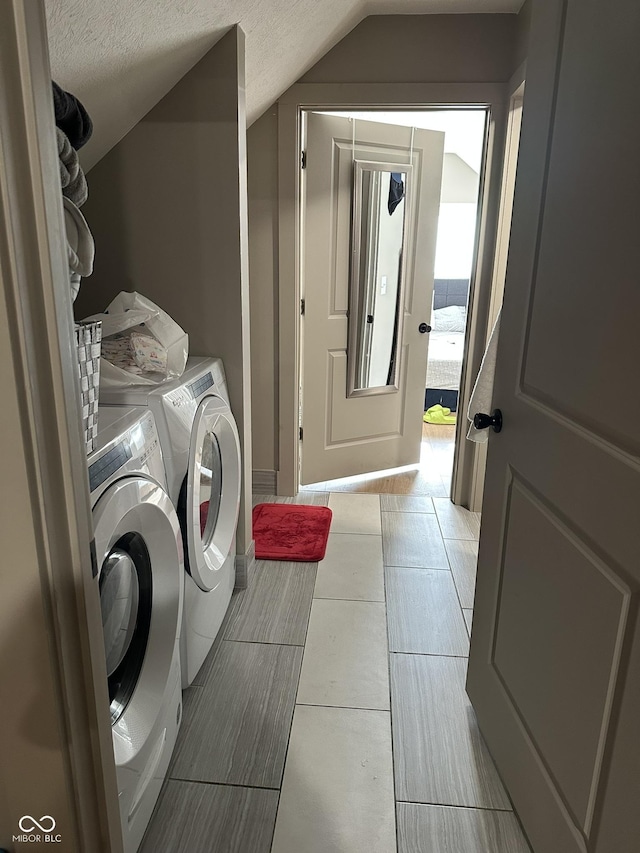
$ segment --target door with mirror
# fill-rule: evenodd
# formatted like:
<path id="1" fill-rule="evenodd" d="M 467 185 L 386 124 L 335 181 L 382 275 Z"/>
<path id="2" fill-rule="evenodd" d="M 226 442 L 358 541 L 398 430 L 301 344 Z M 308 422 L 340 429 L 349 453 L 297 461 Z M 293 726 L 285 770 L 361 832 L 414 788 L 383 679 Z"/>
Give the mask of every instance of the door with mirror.
<path id="1" fill-rule="evenodd" d="M 302 407 L 301 484 L 306 484 L 419 462 L 427 351 L 444 146 L 444 133 L 309 112 L 306 116 L 306 168 L 303 173 L 302 286 L 305 308 L 302 329 Z"/>
<path id="2" fill-rule="evenodd" d="M 399 387 L 398 342 L 402 340 L 404 280 L 403 256 L 409 231 L 405 229 L 406 209 L 406 192 L 411 183 L 408 177 L 412 166 L 362 161 L 354 161 L 353 169 L 352 259 L 350 272 L 347 355 L 348 383 L 347 393 L 350 397 L 378 393 L 395 393 Z"/>

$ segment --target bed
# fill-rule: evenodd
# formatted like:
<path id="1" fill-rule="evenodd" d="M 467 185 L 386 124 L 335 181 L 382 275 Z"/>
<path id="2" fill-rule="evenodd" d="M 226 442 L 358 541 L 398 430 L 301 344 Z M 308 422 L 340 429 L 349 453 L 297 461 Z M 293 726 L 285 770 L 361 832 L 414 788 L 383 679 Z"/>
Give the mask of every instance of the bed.
<path id="1" fill-rule="evenodd" d="M 425 410 L 438 403 L 456 412 L 463 359 L 466 324 L 466 307 L 468 298 L 469 280 L 449 280 L 439 279 L 434 282 L 434 299 L 432 319 L 432 330 L 429 336 L 428 361 L 426 375 Z"/>

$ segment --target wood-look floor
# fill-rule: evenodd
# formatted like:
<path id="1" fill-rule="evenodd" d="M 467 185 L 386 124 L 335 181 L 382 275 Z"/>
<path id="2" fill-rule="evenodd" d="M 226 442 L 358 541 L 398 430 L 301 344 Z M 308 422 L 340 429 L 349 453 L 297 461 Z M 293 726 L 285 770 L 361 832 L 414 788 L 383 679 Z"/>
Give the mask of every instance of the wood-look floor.
<path id="1" fill-rule="evenodd" d="M 397 811 L 398 833 L 398 853 L 475 853 L 493 853 L 498 850 L 510 853 L 529 853 L 529 847 L 524 838 L 514 813 L 476 809 L 456 808 L 409 803 L 398 803 Z"/>
<path id="2" fill-rule="evenodd" d="M 278 643 L 303 646 L 304 643 L 316 576 L 317 564 L 312 563 L 257 560 L 254 574 L 248 588 L 234 592 L 222 635 L 224 639 L 248 642 Z"/>
<path id="3" fill-rule="evenodd" d="M 391 679 L 396 790 L 399 801 L 492 809 L 512 809 L 509 800 L 478 729 L 472 709 L 465 692 L 466 658 L 394 653 L 391 657 Z"/>
<path id="4" fill-rule="evenodd" d="M 386 565 L 449 570 L 449 566 L 443 540 L 440 534 L 438 520 L 435 514 L 414 513 L 383 512 L 382 517 L 384 561 Z"/>
<path id="5" fill-rule="evenodd" d="M 275 790 L 207 784 L 169 779 L 165 784 L 156 809 L 156 815 L 167 815 L 165 820 L 153 820 L 145 837 L 140 853 L 164 853 L 218 851 L 228 853 L 270 853 L 279 795 Z"/>
<path id="6" fill-rule="evenodd" d="M 292 500 L 331 505 L 335 516 L 325 560 L 318 565 L 259 560 L 248 589 L 236 592 L 214 647 L 192 687 L 185 692 L 184 719 L 169 774 L 141 849 L 142 853 L 404 853 L 528 853 L 529 848 L 477 726 L 464 687 L 472 615 L 479 518 L 452 506 L 447 500 L 453 429 L 426 425 L 423 455 L 430 470 L 392 475 L 339 488 L 323 483 Z M 253 503 L 291 500 L 256 494 Z"/>
<path id="7" fill-rule="evenodd" d="M 451 574 L 447 571 L 387 566 L 385 570 L 386 583 L 389 648 L 390 652 L 468 657 L 469 649 L 468 633 Z"/>
<path id="8" fill-rule="evenodd" d="M 273 644 L 222 641 L 219 645 L 205 686 L 189 688 L 184 703 L 184 720 L 168 775 L 175 779 L 278 789 L 281 782 L 302 657 L 301 647 Z"/>
<path id="9" fill-rule="evenodd" d="M 345 492 L 448 498 L 450 493 L 455 436 L 455 425 L 437 425 L 423 423 L 421 454 L 420 463 L 415 466 L 408 466 L 395 473 L 383 472 L 316 483 L 301 487 L 301 494 L 311 491 L 332 492 Z"/>

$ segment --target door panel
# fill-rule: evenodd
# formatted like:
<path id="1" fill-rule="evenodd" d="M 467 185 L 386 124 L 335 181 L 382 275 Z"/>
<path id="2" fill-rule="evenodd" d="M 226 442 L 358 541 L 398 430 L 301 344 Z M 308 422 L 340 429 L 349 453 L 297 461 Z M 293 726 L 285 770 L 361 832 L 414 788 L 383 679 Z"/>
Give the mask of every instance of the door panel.
<path id="1" fill-rule="evenodd" d="M 640 578 L 640 525 L 634 520 L 640 505 L 639 405 L 630 367 L 640 363 L 639 337 L 632 329 L 640 315 L 640 290 L 636 284 L 640 245 L 629 229 L 637 220 L 637 197 L 640 192 L 637 34 L 640 30 L 640 11 L 635 1 L 619 0 L 614 11 L 604 0 L 546 0 L 534 4 L 517 178 L 494 397 L 505 418 L 502 433 L 490 436 L 471 649 L 467 687 L 483 732 L 536 853 L 631 853 L 640 849 L 640 817 L 635 799 L 640 770 L 637 724 L 640 717 L 640 628 L 638 617 Z"/>
<path id="2" fill-rule="evenodd" d="M 396 436 L 402 433 L 402 418 L 404 410 L 403 404 L 405 395 L 401 388 L 399 405 L 389 406 L 380 406 L 380 400 L 374 396 L 359 398 L 358 415 L 364 419 L 358 427 L 358 436 L 354 440 L 352 417 L 349 408 L 343 405 L 347 378 L 347 357 L 345 351 L 328 352 L 329 361 L 328 372 L 329 388 L 327 398 L 328 447 L 334 447 L 342 443 L 354 444 L 369 439 L 377 440 L 385 436 Z M 403 353 L 407 352 L 405 347 Z"/>
<path id="3" fill-rule="evenodd" d="M 302 325 L 302 415 L 301 482 L 305 484 L 419 462 L 428 337 L 418 332 L 418 325 L 430 317 L 444 142 L 444 133 L 355 120 L 355 124 L 348 119 L 312 113 L 307 118 L 307 166 L 304 174 L 303 232 L 303 291 L 305 310 Z M 411 231 L 408 256 L 402 260 L 406 269 L 403 334 L 396 354 L 400 364 L 399 389 L 390 393 L 347 397 L 347 357 L 353 168 L 354 158 L 389 164 L 413 164 L 413 186 L 406 196 Z M 376 344 L 376 328 L 374 324 L 372 340 Z"/>
<path id="4" fill-rule="evenodd" d="M 496 618 L 493 666 L 520 719 L 525 722 L 538 754 L 544 757 L 548 770 L 562 791 L 569 809 L 581 825 L 586 821 L 590 792 L 600 753 L 600 735 L 608 715 L 610 674 L 617 669 L 619 658 L 618 635 L 628 612 L 629 590 L 576 533 L 561 521 L 557 509 L 540 500 L 527 484 L 515 477 L 510 487 L 500 594 Z M 535 648 L 535 678 L 522 663 Z M 539 542 L 553 559 L 540 560 Z M 579 608 L 576 602 L 577 589 L 581 591 Z"/>

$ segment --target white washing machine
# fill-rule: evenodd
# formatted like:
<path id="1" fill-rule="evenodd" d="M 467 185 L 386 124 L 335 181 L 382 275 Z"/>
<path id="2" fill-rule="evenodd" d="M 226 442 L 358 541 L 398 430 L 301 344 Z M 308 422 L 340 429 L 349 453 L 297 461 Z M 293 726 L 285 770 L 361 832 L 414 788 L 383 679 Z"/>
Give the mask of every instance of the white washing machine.
<path id="1" fill-rule="evenodd" d="M 181 720 L 182 700 L 179 641 L 183 604 L 183 544 L 176 512 L 166 490 L 165 473 L 153 414 L 147 409 L 100 407 L 98 447 L 88 458 L 97 571 L 105 644 L 114 752 L 125 853 L 134 853 L 138 849 L 166 775 Z"/>
<path id="2" fill-rule="evenodd" d="M 240 444 L 237 428 L 230 408 L 223 365 L 220 359 L 191 357 L 185 371 L 179 379 L 156 386 L 133 386 L 117 389 L 101 388 L 101 399 L 110 405 L 148 406 L 154 414 L 162 448 L 169 494 L 177 510 L 182 530 L 185 555 L 185 579 L 183 624 L 181 634 L 181 659 L 183 688 L 191 684 L 204 661 L 216 637 L 229 604 L 235 581 L 236 532 L 239 509 L 241 478 Z"/>

